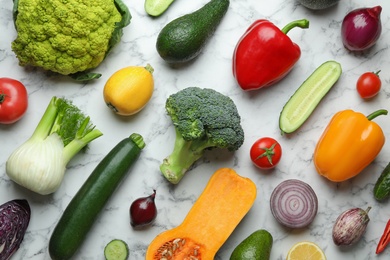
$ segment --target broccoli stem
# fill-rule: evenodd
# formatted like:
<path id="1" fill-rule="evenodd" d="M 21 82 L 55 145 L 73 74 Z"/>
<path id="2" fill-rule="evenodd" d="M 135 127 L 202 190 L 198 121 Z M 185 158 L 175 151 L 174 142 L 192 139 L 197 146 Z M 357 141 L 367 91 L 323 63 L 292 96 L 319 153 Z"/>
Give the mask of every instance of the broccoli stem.
<path id="1" fill-rule="evenodd" d="M 160 165 L 160 169 L 165 178 L 173 184 L 177 184 L 182 179 L 184 175 L 188 170 L 194 163 L 196 161 L 202 157 L 206 148 L 214 146 L 205 139 L 202 139 L 198 141 L 185 141 L 179 131 L 175 129 L 176 133 L 176 137 L 174 145 L 173 152 L 169 156 L 164 159 L 162 164 Z"/>

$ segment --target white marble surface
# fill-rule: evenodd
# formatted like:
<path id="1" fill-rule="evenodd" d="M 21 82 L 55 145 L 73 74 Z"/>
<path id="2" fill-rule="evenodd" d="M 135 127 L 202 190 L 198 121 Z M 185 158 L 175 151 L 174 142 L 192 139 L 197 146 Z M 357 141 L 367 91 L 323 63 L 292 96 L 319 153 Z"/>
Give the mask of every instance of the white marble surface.
<path id="1" fill-rule="evenodd" d="M 0 0 L 0 76 L 18 79 L 27 86 L 29 95 L 29 108 L 23 119 L 12 125 L 0 125 L 0 204 L 16 198 L 27 198 L 32 208 L 31 221 L 21 247 L 12 259 L 50 259 L 47 248 L 51 233 L 67 204 L 97 164 L 117 142 L 134 132 L 142 133 L 147 145 L 139 159 L 124 182 L 112 197 L 73 259 L 103 259 L 103 249 L 107 242 L 114 238 L 126 239 L 130 247 L 130 259 L 143 259 L 148 243 L 159 233 L 180 224 L 188 211 L 203 189 L 211 174 L 220 167 L 231 167 L 239 173 L 252 179 L 256 183 L 258 190 L 257 198 L 251 210 L 218 252 L 216 259 L 228 259 L 234 247 L 256 229 L 266 228 L 274 237 L 271 259 L 284 259 L 290 247 L 297 242 L 307 240 L 315 242 L 322 248 L 329 259 L 390 259 L 390 248 L 379 256 L 375 256 L 375 249 L 390 214 L 389 202 L 379 203 L 375 201 L 372 194 L 374 183 L 390 159 L 390 147 L 387 142 L 375 161 L 356 178 L 339 184 L 332 183 L 321 177 L 315 171 L 312 160 L 315 144 L 333 114 L 340 110 L 350 108 L 366 114 L 380 108 L 390 109 L 390 61 L 389 56 L 390 2 L 375 0 L 343 0 L 335 7 L 325 11 L 312 12 L 292 0 L 257 1 L 253 0 L 231 1 L 230 7 L 222 22 L 202 53 L 196 60 L 182 67 L 171 68 L 158 55 L 155 48 L 156 37 L 162 27 L 172 19 L 201 7 L 208 0 L 194 1 L 177 0 L 161 17 L 154 19 L 145 14 L 142 1 L 125 1 L 133 16 L 131 24 L 125 29 L 123 39 L 98 69 L 104 75 L 98 80 L 85 84 L 76 83 L 60 77 L 50 76 L 35 70 L 27 70 L 19 66 L 10 46 L 16 34 L 12 20 L 12 0 Z M 159 172 L 159 166 L 163 158 L 171 152 L 174 138 L 174 129 L 164 110 L 164 103 L 168 95 L 188 86 L 210 87 L 230 96 L 236 103 L 242 118 L 242 124 L 245 131 L 245 142 L 236 154 L 208 152 L 177 186 L 169 185 Z M 52 95 L 63 96 L 72 100 L 89 115 L 104 135 L 92 143 L 88 151 L 75 157 L 70 163 L 63 182 L 58 191 L 51 195 L 41 196 L 29 192 L 10 181 L 5 172 L 5 162 L 12 151 L 30 136 Z M 279 83 L 269 88 L 249 93 L 243 91 L 236 85 L 231 72 L 232 53 L 238 39 L 252 22 L 265 17 L 281 27 L 293 20 L 307 18 L 311 22 L 309 30 L 294 29 L 288 34 L 302 49 L 301 59 L 289 75 Z M 281 137 L 278 125 L 279 113 L 287 100 L 313 70 L 323 62 L 331 59 L 341 62 L 344 72 L 337 84 L 325 98 L 307 121 L 295 134 Z M 118 69 L 130 65 L 144 65 L 149 62 L 154 67 L 155 91 L 150 102 L 142 112 L 132 117 L 126 118 L 115 116 L 105 105 L 102 98 L 102 89 L 109 76 Z M 269 200 L 273 188 L 282 181 L 291 178 L 297 178 L 310 184 L 317 193 L 319 200 L 319 211 L 313 223 L 307 229 L 293 230 L 284 228 L 277 223 L 271 214 Z M 379 41 L 373 48 L 363 54 L 351 54 L 343 48 L 340 37 L 341 21 L 347 12 L 355 8 L 382 5 L 383 32 Z M 370 213 L 371 220 L 363 238 L 355 247 L 344 249 L 338 248 L 333 244 L 331 234 L 334 221 L 341 212 L 353 207 L 365 208 L 372 205 Z M 283 148 L 283 157 L 277 168 L 271 171 L 260 171 L 253 166 L 249 157 L 249 150 L 253 142 L 261 136 L 270 136 L 279 140 Z M 157 190 L 158 217 L 152 227 L 136 231 L 130 227 L 128 209 L 134 199 L 151 193 L 153 188 Z M 355 82 L 362 72 L 380 70 L 384 86 L 377 97 L 369 101 L 361 100 L 355 89 Z M 387 137 L 390 133 L 390 120 L 388 116 L 374 120 L 381 125 Z"/>

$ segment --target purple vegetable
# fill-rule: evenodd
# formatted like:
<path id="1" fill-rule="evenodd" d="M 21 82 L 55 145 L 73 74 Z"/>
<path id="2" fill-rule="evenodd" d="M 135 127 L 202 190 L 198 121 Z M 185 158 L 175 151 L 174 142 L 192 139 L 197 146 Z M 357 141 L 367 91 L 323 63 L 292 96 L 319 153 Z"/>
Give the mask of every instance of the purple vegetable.
<path id="1" fill-rule="evenodd" d="M 283 225 L 290 228 L 302 228 L 308 226 L 314 219 L 318 210 L 318 199 L 313 189 L 306 183 L 299 180 L 291 179 L 282 182 L 275 188 L 271 195 L 270 202 L 271 211 L 276 220 Z"/>
<path id="2" fill-rule="evenodd" d="M 342 42 L 347 49 L 351 51 L 361 51 L 365 50 L 369 48 L 375 44 L 379 38 L 382 30 L 382 26 L 380 16 L 382 10 L 382 6 L 376 6 L 371 8 L 362 8 L 356 9 L 347 14 L 344 18 L 341 29 Z"/>
<path id="3" fill-rule="evenodd" d="M 22 199 L 18 200 L 13 200 L 0 205 L 0 259 L 4 260 L 8 259 L 18 250 L 21 243 L 23 239 L 28 226 L 30 221 L 31 211 L 30 207 L 27 200 Z"/>
<path id="4" fill-rule="evenodd" d="M 368 207 L 366 211 L 360 208 L 353 208 L 345 211 L 337 218 L 333 228 L 332 235 L 334 243 L 338 246 L 345 246 L 352 245 L 359 241 L 363 235 L 370 220 L 368 213 L 371 208 L 372 207 Z"/>
<path id="5" fill-rule="evenodd" d="M 136 199 L 131 205 L 130 208 L 130 220 L 131 226 L 135 227 L 139 227 L 147 225 L 152 223 L 155 219 L 157 215 L 157 209 L 155 203 L 156 189 L 152 192 L 154 193 L 149 196 Z"/>

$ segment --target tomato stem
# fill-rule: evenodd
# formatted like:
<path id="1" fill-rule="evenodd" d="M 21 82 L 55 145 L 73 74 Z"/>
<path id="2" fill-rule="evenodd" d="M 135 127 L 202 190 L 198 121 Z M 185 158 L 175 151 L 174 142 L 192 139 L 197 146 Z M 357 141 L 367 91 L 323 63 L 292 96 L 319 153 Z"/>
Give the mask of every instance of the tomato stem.
<path id="1" fill-rule="evenodd" d="M 276 155 L 275 154 L 274 149 L 277 143 L 275 143 L 269 148 L 266 147 L 261 149 L 265 151 L 265 152 L 258 156 L 256 159 L 257 160 L 263 157 L 267 157 L 268 161 L 271 164 L 269 165 L 273 165 L 272 156 Z"/>
<path id="2" fill-rule="evenodd" d="M 2 92 L 1 94 L 0 92 L 0 104 L 1 104 L 6 100 L 4 99 L 8 96 Z"/>

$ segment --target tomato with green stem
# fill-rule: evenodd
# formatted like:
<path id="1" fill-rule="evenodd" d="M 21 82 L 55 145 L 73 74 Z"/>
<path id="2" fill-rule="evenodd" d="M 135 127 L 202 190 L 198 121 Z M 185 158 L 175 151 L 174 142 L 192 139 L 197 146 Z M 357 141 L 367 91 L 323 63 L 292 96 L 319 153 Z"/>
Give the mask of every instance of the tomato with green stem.
<path id="1" fill-rule="evenodd" d="M 28 106 L 28 94 L 26 89 L 24 85 L 19 81 L 14 79 L 8 78 L 0 78 L 0 124 L 11 124 L 17 121 L 22 118 L 26 111 Z"/>
<path id="2" fill-rule="evenodd" d="M 379 76 L 380 70 L 376 72 L 367 72 L 362 74 L 358 79 L 356 85 L 357 90 L 360 96 L 364 99 L 372 98 L 373 97 L 378 94 L 381 88 L 381 80 Z"/>
<path id="3" fill-rule="evenodd" d="M 269 137 L 263 137 L 254 142 L 250 150 L 250 156 L 252 161 L 254 165 L 261 169 L 271 169 L 275 167 L 279 162 L 281 158 L 282 154 L 282 149 L 280 143 L 273 138 Z"/>

